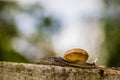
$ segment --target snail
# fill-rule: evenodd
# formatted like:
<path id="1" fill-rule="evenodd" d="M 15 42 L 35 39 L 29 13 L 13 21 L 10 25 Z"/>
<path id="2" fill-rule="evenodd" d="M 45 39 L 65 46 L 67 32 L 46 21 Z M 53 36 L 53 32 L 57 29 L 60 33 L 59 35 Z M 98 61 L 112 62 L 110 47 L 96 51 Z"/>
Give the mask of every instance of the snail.
<path id="1" fill-rule="evenodd" d="M 66 66 L 78 67 L 83 68 L 96 68 L 97 67 L 96 64 L 97 59 L 96 59 L 92 62 L 88 63 L 90 62 L 86 62 L 89 56 L 88 52 L 82 49 L 76 48 L 69 50 L 66 52 L 65 53 L 63 56 L 64 57 L 50 57 L 46 60 L 35 62 L 38 64 L 47 64 L 51 65 Z"/>
<path id="2" fill-rule="evenodd" d="M 87 53 L 88 52 L 82 49 L 76 48 L 73 49 L 69 50 L 66 52 L 65 53 L 63 57 L 64 60 L 68 62 L 75 63 L 85 63 L 87 60 L 89 56 L 89 54 Z"/>

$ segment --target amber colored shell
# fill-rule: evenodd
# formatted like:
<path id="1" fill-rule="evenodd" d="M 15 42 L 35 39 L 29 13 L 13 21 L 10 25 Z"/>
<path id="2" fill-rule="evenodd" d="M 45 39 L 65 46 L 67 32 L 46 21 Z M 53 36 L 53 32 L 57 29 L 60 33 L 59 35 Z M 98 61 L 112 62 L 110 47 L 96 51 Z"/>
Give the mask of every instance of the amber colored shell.
<path id="1" fill-rule="evenodd" d="M 64 54 L 63 58 L 65 58 L 63 59 L 69 62 L 86 62 L 87 58 L 88 60 L 89 55 L 85 50 L 77 48 L 69 50 Z"/>

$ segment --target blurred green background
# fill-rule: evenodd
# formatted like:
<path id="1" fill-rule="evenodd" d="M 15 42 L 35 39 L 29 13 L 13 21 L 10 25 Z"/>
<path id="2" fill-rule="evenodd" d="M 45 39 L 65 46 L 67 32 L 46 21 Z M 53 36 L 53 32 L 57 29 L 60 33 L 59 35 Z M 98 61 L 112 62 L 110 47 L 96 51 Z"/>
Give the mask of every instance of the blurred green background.
<path id="1" fill-rule="evenodd" d="M 24 2 L 15 1 L 0 1 L 0 61 L 5 61 L 24 62 L 34 62 L 35 60 L 45 58 L 49 56 L 56 56 L 56 54 L 58 54 L 53 46 L 52 42 L 51 37 L 56 36 L 56 34 L 62 30 L 64 30 L 62 26 L 62 24 L 64 24 L 60 18 L 65 16 L 56 16 L 53 14 L 46 11 L 45 8 L 47 6 L 43 6 L 42 1 L 41 3 L 36 1 L 35 3 L 34 0 L 30 2 L 28 1 Z M 119 6 L 120 2 L 119 0 L 103 0 L 101 4 L 105 6 L 102 6 L 101 16 L 96 20 L 99 20 L 103 26 L 102 27 L 102 32 L 104 35 L 104 40 L 99 48 L 99 51 L 96 51 L 99 53 L 98 60 L 103 59 L 100 61 L 105 61 L 107 62 L 103 65 L 109 66 L 113 66 L 116 67 L 120 66 L 120 19 L 120 10 Z M 22 23 L 22 22 L 26 22 L 24 21 L 28 21 L 29 24 Z M 90 21 L 95 18 L 89 18 L 88 21 Z M 35 27 L 33 28 L 29 28 L 31 25 Z M 26 26 L 27 24 L 28 28 L 24 27 L 25 24 Z M 107 54 L 104 58 L 101 57 Z M 96 12 L 93 13 L 97 14 Z M 90 15 L 92 14 L 87 13 Z M 99 2 L 99 0 L 98 0 L 98 4 Z M 23 26 L 22 28 L 20 27 Z"/>

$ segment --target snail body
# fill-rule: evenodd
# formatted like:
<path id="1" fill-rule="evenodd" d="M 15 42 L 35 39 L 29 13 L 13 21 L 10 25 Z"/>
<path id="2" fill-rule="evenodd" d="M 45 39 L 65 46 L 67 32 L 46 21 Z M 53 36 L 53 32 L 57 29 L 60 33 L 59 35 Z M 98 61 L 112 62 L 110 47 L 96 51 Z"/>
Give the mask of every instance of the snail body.
<path id="1" fill-rule="evenodd" d="M 96 63 L 97 59 L 96 59 L 92 62 L 91 63 L 87 62 L 86 62 L 89 56 L 89 55 L 85 50 L 77 48 L 73 48 L 75 49 L 68 50 L 67 53 L 66 51 L 63 57 L 50 57 L 46 60 L 40 61 L 35 63 L 40 64 L 47 64 L 51 65 L 66 66 L 78 67 L 83 68 L 96 68 L 97 67 Z"/>
<path id="2" fill-rule="evenodd" d="M 66 52 L 65 53 L 63 57 L 64 60 L 68 62 L 79 63 L 80 62 L 85 63 L 89 56 L 89 55 L 85 50 L 77 48 L 69 50 Z"/>

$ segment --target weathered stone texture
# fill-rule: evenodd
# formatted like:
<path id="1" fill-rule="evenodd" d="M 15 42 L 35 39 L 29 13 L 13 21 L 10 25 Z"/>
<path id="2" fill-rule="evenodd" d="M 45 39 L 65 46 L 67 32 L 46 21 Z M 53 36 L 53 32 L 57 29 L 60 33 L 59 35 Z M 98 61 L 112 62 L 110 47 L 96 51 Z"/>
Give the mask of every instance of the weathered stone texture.
<path id="1" fill-rule="evenodd" d="M 90 69 L 86 69 L 71 67 L 65 67 L 52 65 L 32 64 L 21 63 L 7 62 L 0 62 L 0 80 L 120 80 L 120 70 L 111 69 L 109 68 L 104 68 Z"/>

